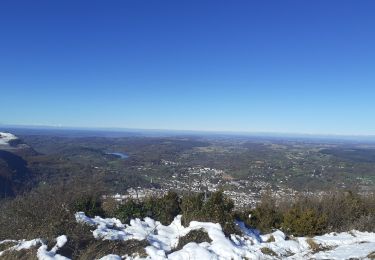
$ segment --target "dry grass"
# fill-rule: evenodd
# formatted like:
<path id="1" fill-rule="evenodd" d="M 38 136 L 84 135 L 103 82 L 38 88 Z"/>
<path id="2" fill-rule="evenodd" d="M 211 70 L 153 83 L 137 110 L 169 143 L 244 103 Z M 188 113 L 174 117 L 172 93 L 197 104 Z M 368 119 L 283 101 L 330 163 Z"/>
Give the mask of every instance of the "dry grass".
<path id="1" fill-rule="evenodd" d="M 187 244 L 191 242 L 199 243 L 206 242 L 212 242 L 212 241 L 208 235 L 207 232 L 202 229 L 198 229 L 200 230 L 193 230 L 184 236 L 180 238 L 177 247 L 172 251 L 176 251 L 181 249 Z"/>
<path id="2" fill-rule="evenodd" d="M 55 238 L 63 234 L 68 236 L 68 242 L 64 247 L 59 250 L 59 254 L 74 259 L 79 259 L 78 256 L 81 250 L 87 247 L 93 239 L 93 235 L 90 231 L 90 227 L 77 223 L 74 216 L 75 210 L 73 206 L 76 201 L 81 198 L 87 196 L 97 197 L 101 190 L 94 185 L 79 182 L 75 183 L 69 183 L 69 185 L 42 185 L 31 192 L 17 197 L 0 205 L 0 240 L 9 239 L 13 239 L 17 240 L 24 239 L 28 240 L 38 238 L 45 239 L 49 247 L 54 246 L 56 242 Z M 12 260 L 12 257 L 7 258 Z"/>
<path id="3" fill-rule="evenodd" d="M 371 259 L 375 259 L 375 251 L 371 252 L 371 253 L 367 255 L 367 258 Z"/>
<path id="4" fill-rule="evenodd" d="M 275 238 L 272 234 L 267 240 L 266 242 L 269 242 L 267 243 L 271 242 L 275 242 Z"/>
<path id="5" fill-rule="evenodd" d="M 21 260 L 37 260 L 37 250 L 36 248 L 32 248 L 32 249 L 25 250 L 25 249 L 17 251 L 15 250 L 8 251 L 4 253 L 1 257 L 1 259 L 6 260 L 16 260 L 14 259 Z"/>
<path id="6" fill-rule="evenodd" d="M 0 246 L 0 252 L 1 252 L 13 246 L 17 245 L 17 243 L 15 242 L 4 242 L 6 243 L 1 243 Z"/>
<path id="7" fill-rule="evenodd" d="M 80 198 L 84 196 L 89 196 L 96 197 L 100 189 L 95 186 L 87 184 L 78 183 L 71 183 L 52 186 L 48 185 L 42 185 L 31 192 L 15 198 L 0 205 L 0 240 L 9 239 L 33 239 L 39 237 L 48 240 L 53 240 L 58 236 L 62 234 L 66 234 L 66 230 L 70 229 L 75 222 L 74 215 L 75 211 L 72 204 Z"/>
<path id="8" fill-rule="evenodd" d="M 278 256 L 273 250 L 267 247 L 263 247 L 262 249 L 261 247 L 261 252 L 266 255 L 275 256 L 275 257 Z"/>
<path id="9" fill-rule="evenodd" d="M 82 250 L 77 258 L 77 259 L 86 260 L 98 259 L 106 255 L 111 254 L 115 254 L 120 256 L 127 255 L 131 256 L 132 255 L 137 255 L 141 257 L 146 257 L 147 255 L 144 248 L 150 244 L 145 240 L 140 241 L 138 240 L 116 241 L 102 240 L 95 240 Z"/>
<path id="10" fill-rule="evenodd" d="M 308 244 L 310 248 L 313 252 L 314 253 L 322 251 L 325 251 L 333 249 L 332 247 L 329 247 L 321 245 L 315 242 L 315 240 L 311 238 L 307 238 L 306 241 Z"/>
<path id="11" fill-rule="evenodd" d="M 107 216 L 114 216 L 118 208 L 120 203 L 113 198 L 109 197 L 106 197 L 108 198 L 103 199 L 102 203 L 102 207 L 104 211 Z"/>
<path id="12" fill-rule="evenodd" d="M 321 248 L 321 246 L 315 242 L 315 240 L 311 238 L 307 238 L 309 239 L 306 239 L 306 241 L 310 248 L 313 252 L 317 252 L 322 251 Z"/>

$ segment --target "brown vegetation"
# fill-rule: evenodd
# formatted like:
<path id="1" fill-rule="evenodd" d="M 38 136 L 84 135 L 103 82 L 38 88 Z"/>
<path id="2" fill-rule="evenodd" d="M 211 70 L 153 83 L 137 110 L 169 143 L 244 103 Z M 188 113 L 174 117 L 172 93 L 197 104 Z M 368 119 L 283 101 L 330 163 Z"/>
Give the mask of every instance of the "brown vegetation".
<path id="1" fill-rule="evenodd" d="M 91 259 L 111 253 L 122 255 L 127 254 L 144 254 L 144 248 L 148 245 L 148 241 L 98 241 L 94 239 L 88 226 L 77 223 L 74 217 L 75 211 L 83 211 L 90 216 L 96 215 L 118 217 L 124 222 L 128 222 L 131 218 L 148 216 L 160 221 L 165 225 L 169 224 L 177 214 L 182 214 L 183 225 L 187 226 L 192 221 L 198 221 L 220 223 L 226 235 L 238 232 L 234 224 L 235 219 L 243 220 L 246 225 L 257 228 L 264 232 L 271 231 L 276 228 L 280 228 L 289 235 L 306 236 L 316 235 L 328 232 L 339 232 L 354 229 L 370 231 L 375 231 L 375 197 L 371 196 L 364 197 L 351 192 L 341 193 L 333 193 L 320 198 L 314 197 L 298 197 L 291 201 L 278 202 L 269 194 L 265 196 L 256 208 L 233 213 L 233 202 L 220 191 L 208 194 L 206 199 L 204 194 L 187 195 L 182 197 L 173 191 L 160 198 L 148 198 L 142 201 L 129 200 L 124 203 L 120 204 L 110 199 L 103 199 L 100 187 L 93 183 L 75 181 L 64 185 L 43 185 L 26 194 L 7 201 L 3 201 L 0 207 L 0 240 L 11 239 L 27 239 L 44 238 L 49 246 L 54 246 L 56 236 L 64 234 L 68 236 L 68 243 L 59 250 L 59 254 L 75 259 Z M 177 248 L 181 248 L 189 242 L 211 242 L 206 232 L 198 229 L 181 238 Z M 30 259 L 32 250 L 15 252 L 7 252 L 3 259 Z M 325 250 L 311 239 L 307 241 L 313 251 Z M 274 255 L 272 250 L 268 249 L 261 249 L 264 254 Z M 270 237 L 269 241 L 275 240 Z"/>
<path id="2" fill-rule="evenodd" d="M 149 245 L 147 241 L 143 240 L 142 241 L 136 240 L 119 241 L 99 240 L 93 240 L 89 245 L 82 250 L 79 255 L 79 259 L 86 260 L 98 259 L 106 255 L 110 254 L 114 254 L 122 256 L 127 255 L 131 256 L 132 255 L 137 255 L 141 257 L 146 257 L 147 255 L 144 248 Z"/>
<path id="3" fill-rule="evenodd" d="M 194 230 L 190 231 L 187 235 L 184 236 L 179 238 L 179 241 L 177 247 L 173 250 L 176 251 L 177 251 L 181 249 L 187 244 L 191 242 L 200 243 L 204 242 L 208 242 L 210 243 L 212 241 L 208 235 L 207 232 L 201 229 L 197 229 L 199 230 Z"/>
<path id="4" fill-rule="evenodd" d="M 310 197 L 298 196 L 289 201 L 277 201 L 268 195 L 264 196 L 260 203 L 254 209 L 236 213 L 236 217 L 241 220 L 248 226 L 257 228 L 262 232 L 269 232 L 275 229 L 281 229 L 288 234 L 299 236 L 311 236 L 331 232 L 342 232 L 354 229 L 362 231 L 375 232 L 375 196 L 361 196 L 352 192 L 331 192 L 333 193 L 319 197 Z"/>
<path id="5" fill-rule="evenodd" d="M 14 250 L 6 251 L 1 257 L 1 259 L 6 260 L 16 260 L 14 259 L 21 260 L 38 260 L 37 257 L 37 248 L 30 248 L 32 249 L 27 249 L 18 250 L 20 251 Z"/>
<path id="6" fill-rule="evenodd" d="M 271 249 L 267 247 L 263 247 L 262 249 L 261 247 L 261 252 L 266 255 L 275 256 L 277 256 L 277 254 Z"/>

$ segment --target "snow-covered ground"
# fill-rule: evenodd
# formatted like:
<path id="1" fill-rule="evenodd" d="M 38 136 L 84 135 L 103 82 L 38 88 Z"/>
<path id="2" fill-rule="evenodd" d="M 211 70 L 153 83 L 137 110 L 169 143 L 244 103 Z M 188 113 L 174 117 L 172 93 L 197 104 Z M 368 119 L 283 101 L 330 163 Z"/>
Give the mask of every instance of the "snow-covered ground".
<path id="1" fill-rule="evenodd" d="M 10 133 L 0 132 L 0 145 L 3 145 L 8 146 L 10 141 L 18 139 L 18 137 Z"/>
<path id="2" fill-rule="evenodd" d="M 14 250 L 19 251 L 25 249 L 25 250 L 33 248 L 39 246 L 37 253 L 37 256 L 39 260 L 69 260 L 69 258 L 67 258 L 56 253 L 58 249 L 62 247 L 66 244 L 67 240 L 67 236 L 63 235 L 56 238 L 56 245 L 49 251 L 48 252 L 47 246 L 43 240 L 41 239 L 35 239 L 27 241 L 23 240 L 19 241 L 15 240 L 8 240 L 0 241 L 0 246 L 1 244 L 10 243 L 14 243 L 15 245 L 1 252 L 0 253 L 0 257 L 6 253 L 7 251 L 11 251 Z"/>
<path id="3" fill-rule="evenodd" d="M 149 218 L 132 220 L 129 225 L 124 225 L 117 219 L 88 218 L 84 213 L 80 212 L 75 215 L 78 221 L 96 227 L 93 231 L 93 235 L 96 239 L 111 240 L 125 240 L 134 239 L 141 240 L 146 239 L 151 245 L 145 248 L 148 255 L 148 259 L 174 259 L 176 260 L 189 259 L 276 259 L 280 258 L 287 259 L 303 259 L 307 258 L 320 259 L 344 259 L 357 258 L 364 259 L 371 253 L 375 251 L 375 233 L 370 233 L 354 231 L 337 234 L 328 234 L 312 238 L 300 237 L 287 240 L 285 234 L 280 231 L 276 231 L 271 234 L 261 235 L 239 223 L 239 228 L 243 231 L 243 235 L 233 235 L 229 238 L 225 237 L 219 224 L 192 221 L 188 227 L 181 226 L 181 216 L 176 217 L 174 221 L 168 226 L 165 226 L 160 223 Z M 177 246 L 179 238 L 187 234 L 192 230 L 196 230 L 201 229 L 205 230 L 212 241 L 198 244 L 193 242 L 186 245 L 180 250 L 171 253 L 171 250 Z M 120 256 L 111 255 L 103 258 L 107 260 L 112 259 L 121 259 Z M 141 259 L 137 257 L 127 256 L 127 259 Z M 311 246 L 312 243 L 316 248 L 314 252 Z M 265 242 L 273 240 L 273 242 Z"/>
<path id="4" fill-rule="evenodd" d="M 122 224 L 118 219 L 104 219 L 99 217 L 89 218 L 83 212 L 75 213 L 76 221 L 92 227 L 93 238 L 101 240 L 147 240 L 149 244 L 145 249 L 148 256 L 143 258 L 136 255 L 129 256 L 107 255 L 100 260 L 137 259 L 155 259 L 159 260 L 170 259 L 176 260 L 195 259 L 201 260 L 206 259 L 311 259 L 368 259 L 369 254 L 375 254 L 375 233 L 371 233 L 355 231 L 328 234 L 311 238 L 299 237 L 287 239 L 283 232 L 278 231 L 265 235 L 260 235 L 254 230 L 246 228 L 242 223 L 237 223 L 243 234 L 239 235 L 233 235 L 229 238 L 225 236 L 219 224 L 193 221 L 188 227 L 181 226 L 181 216 L 177 216 L 170 225 L 164 226 L 159 222 L 149 218 L 132 220 L 129 225 Z M 39 259 L 67 259 L 60 255 L 56 254 L 58 248 L 62 247 L 66 242 L 66 236 L 60 236 L 57 240 L 56 246 L 49 251 L 43 241 L 39 239 L 28 241 L 12 241 L 19 243 L 8 250 L 19 250 L 23 248 L 29 248 L 40 244 L 37 255 Z M 203 229 L 213 241 L 200 243 L 191 242 L 187 244 L 180 250 L 174 251 L 180 239 L 192 230 Z"/>

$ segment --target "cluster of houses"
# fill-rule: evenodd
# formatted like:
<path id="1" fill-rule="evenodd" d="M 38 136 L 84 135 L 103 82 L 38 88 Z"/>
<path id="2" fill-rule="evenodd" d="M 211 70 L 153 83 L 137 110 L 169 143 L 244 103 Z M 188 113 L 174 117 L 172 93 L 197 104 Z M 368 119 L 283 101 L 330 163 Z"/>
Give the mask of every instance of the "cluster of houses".
<path id="1" fill-rule="evenodd" d="M 226 195 L 232 199 L 236 207 L 254 207 L 260 200 L 262 193 L 270 189 L 271 187 L 269 183 L 261 180 L 237 180 L 228 177 L 228 175 L 223 170 L 205 167 L 190 167 L 182 171 L 176 171 L 171 178 L 164 178 L 163 180 L 159 180 L 158 183 L 162 183 L 161 187 L 157 188 L 152 188 L 134 187 L 127 190 L 125 194 L 118 194 L 111 196 L 118 201 L 123 201 L 129 199 L 142 199 L 149 196 L 159 197 L 165 195 L 170 189 L 180 193 L 203 192 L 213 192 L 222 189 Z M 278 186 L 277 189 L 272 192 L 275 197 L 283 197 L 292 195 L 296 192 L 291 189 L 286 189 Z M 178 164 L 170 161 L 163 161 L 165 165 L 176 165 Z"/>

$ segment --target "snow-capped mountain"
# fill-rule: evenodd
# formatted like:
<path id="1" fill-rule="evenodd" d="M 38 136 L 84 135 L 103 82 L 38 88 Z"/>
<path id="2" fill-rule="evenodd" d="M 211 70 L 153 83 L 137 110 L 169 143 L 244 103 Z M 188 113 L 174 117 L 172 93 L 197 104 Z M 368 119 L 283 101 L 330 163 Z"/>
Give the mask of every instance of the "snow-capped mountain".
<path id="1" fill-rule="evenodd" d="M 37 154 L 37 152 L 20 138 L 17 136 L 11 133 L 7 132 L 0 132 L 0 150 L 7 151 L 18 155 L 23 157 L 24 156 L 33 155 Z"/>
<path id="2" fill-rule="evenodd" d="M 20 139 L 16 136 L 10 133 L 2 132 L 0 132 L 0 146 L 13 146 L 15 142 L 16 141 Z"/>

